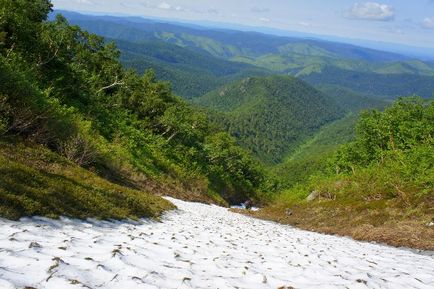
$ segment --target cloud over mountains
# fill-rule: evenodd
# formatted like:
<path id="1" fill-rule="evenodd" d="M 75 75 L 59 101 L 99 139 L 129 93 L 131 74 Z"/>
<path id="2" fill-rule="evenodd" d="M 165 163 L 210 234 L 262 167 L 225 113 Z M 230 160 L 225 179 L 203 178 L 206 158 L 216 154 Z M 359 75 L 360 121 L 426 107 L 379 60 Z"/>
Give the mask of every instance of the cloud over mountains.
<path id="1" fill-rule="evenodd" d="M 375 2 L 365 2 L 363 3 L 355 3 L 350 9 L 345 12 L 345 17 L 351 19 L 365 20 L 378 21 L 392 21 L 395 17 L 395 10 L 392 6 Z"/>

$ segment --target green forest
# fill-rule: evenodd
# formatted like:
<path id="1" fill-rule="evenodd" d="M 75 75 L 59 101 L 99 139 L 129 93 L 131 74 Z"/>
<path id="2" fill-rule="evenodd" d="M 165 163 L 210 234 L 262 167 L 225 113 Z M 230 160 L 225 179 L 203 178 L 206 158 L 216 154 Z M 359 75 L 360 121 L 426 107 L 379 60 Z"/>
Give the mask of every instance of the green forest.
<path id="1" fill-rule="evenodd" d="M 120 52 L 113 43 L 106 44 L 102 38 L 71 25 L 60 15 L 53 21 L 46 21 L 52 5 L 46 0 L 31 1 L 20 0 L 16 1 L 1 1 L 0 43 L 0 134 L 4 145 L 16 142 L 35 147 L 35 151 L 46 148 L 55 153 L 54 162 L 58 159 L 82 167 L 111 182 L 138 190 L 154 190 L 163 194 L 184 195 L 189 194 L 192 199 L 206 200 L 219 203 L 239 202 L 256 193 L 263 180 L 263 174 L 259 164 L 226 133 L 210 124 L 203 112 L 194 108 L 172 93 L 170 85 L 157 80 L 151 70 L 142 75 L 123 68 L 119 60 Z M 77 195 L 76 189 L 43 165 L 44 161 L 37 159 L 39 153 L 35 152 L 33 160 L 22 159 L 17 150 L 15 158 L 4 152 L 3 157 L 11 160 L 2 164 L 0 193 L 1 214 L 6 217 L 38 214 L 47 215 L 50 204 L 40 203 L 41 194 L 55 194 L 49 190 L 43 191 L 47 177 L 38 180 L 27 179 L 22 183 L 23 177 L 13 171 L 30 165 L 25 161 L 34 162 L 37 171 L 46 169 L 46 174 L 64 185 L 65 194 Z M 116 203 L 140 204 L 140 197 L 123 192 L 115 196 Z M 89 206 L 97 205 L 99 198 L 80 199 Z M 103 217 L 120 217 L 126 214 L 108 213 Z M 59 212 L 74 216 L 82 216 L 73 211 Z M 139 217 L 141 210 L 133 210 L 130 215 Z M 73 180 L 81 180 L 81 176 L 73 176 Z"/>
<path id="2" fill-rule="evenodd" d="M 275 164 L 281 162 L 283 158 L 300 145 L 304 139 L 312 135 L 325 125 L 344 116 L 344 112 L 332 98 L 325 95 L 303 82 L 293 77 L 287 76 L 272 76 L 268 77 L 251 77 L 222 87 L 199 98 L 192 100 L 197 104 L 215 111 L 213 115 L 214 122 L 224 128 L 239 140 L 240 144 L 252 152 L 265 163 Z"/>

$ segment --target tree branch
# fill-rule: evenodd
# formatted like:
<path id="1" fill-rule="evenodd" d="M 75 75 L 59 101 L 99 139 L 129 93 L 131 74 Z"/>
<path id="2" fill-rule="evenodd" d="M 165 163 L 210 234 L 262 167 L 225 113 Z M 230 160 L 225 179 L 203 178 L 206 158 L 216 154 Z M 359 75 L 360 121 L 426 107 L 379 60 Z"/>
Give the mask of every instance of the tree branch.
<path id="1" fill-rule="evenodd" d="M 99 93 L 105 90 L 107 90 L 117 86 L 120 86 L 126 84 L 123 82 L 119 82 L 118 80 L 118 76 L 116 76 L 115 81 L 111 84 L 107 86 L 103 87 L 96 92 Z"/>

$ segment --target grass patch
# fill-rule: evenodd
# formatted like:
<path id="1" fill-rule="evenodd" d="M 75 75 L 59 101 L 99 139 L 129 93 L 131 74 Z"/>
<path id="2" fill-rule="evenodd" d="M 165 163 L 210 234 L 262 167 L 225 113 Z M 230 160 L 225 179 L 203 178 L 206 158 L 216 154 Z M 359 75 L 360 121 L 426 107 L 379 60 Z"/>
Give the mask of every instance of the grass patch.
<path id="1" fill-rule="evenodd" d="M 64 216 L 83 219 L 88 218 L 111 219 L 136 219 L 144 217 L 158 217 L 166 210 L 175 208 L 171 203 L 157 196 L 111 183 L 95 174 L 72 163 L 43 147 L 30 144 L 24 144 L 19 141 L 2 141 L 0 143 L 0 217 L 17 220 L 21 217 L 38 215 L 53 218 Z"/>
<path id="2" fill-rule="evenodd" d="M 292 213 L 289 217 L 285 212 L 288 207 L 282 203 L 269 206 L 257 212 L 246 212 L 250 216 L 290 225 L 306 230 L 335 235 L 348 236 L 361 241 L 373 241 L 387 244 L 398 247 L 406 247 L 427 250 L 434 250 L 434 228 L 426 225 L 432 220 L 432 210 L 427 206 L 421 206 L 417 208 L 404 208 L 401 203 L 395 200 L 366 202 L 336 201 L 321 201 L 292 203 L 290 207 Z"/>

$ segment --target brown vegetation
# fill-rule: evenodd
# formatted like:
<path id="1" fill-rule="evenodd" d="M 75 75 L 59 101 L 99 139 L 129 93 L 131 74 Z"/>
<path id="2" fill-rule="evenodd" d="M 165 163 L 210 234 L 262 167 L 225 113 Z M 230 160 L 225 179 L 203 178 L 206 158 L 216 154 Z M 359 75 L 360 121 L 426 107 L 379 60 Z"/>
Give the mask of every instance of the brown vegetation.
<path id="1" fill-rule="evenodd" d="M 393 201 L 375 201 L 357 204 L 343 203 L 338 204 L 334 201 L 317 201 L 310 203 L 304 203 L 291 207 L 292 214 L 289 216 L 285 213 L 286 207 L 273 206 L 262 209 L 256 212 L 248 211 L 236 211 L 254 217 L 278 222 L 284 224 L 295 226 L 302 229 L 321 233 L 352 237 L 357 240 L 383 243 L 397 247 L 406 247 L 425 250 L 434 250 L 434 226 L 428 226 L 434 215 L 434 203 L 427 204 L 423 207 L 408 210 Z"/>

